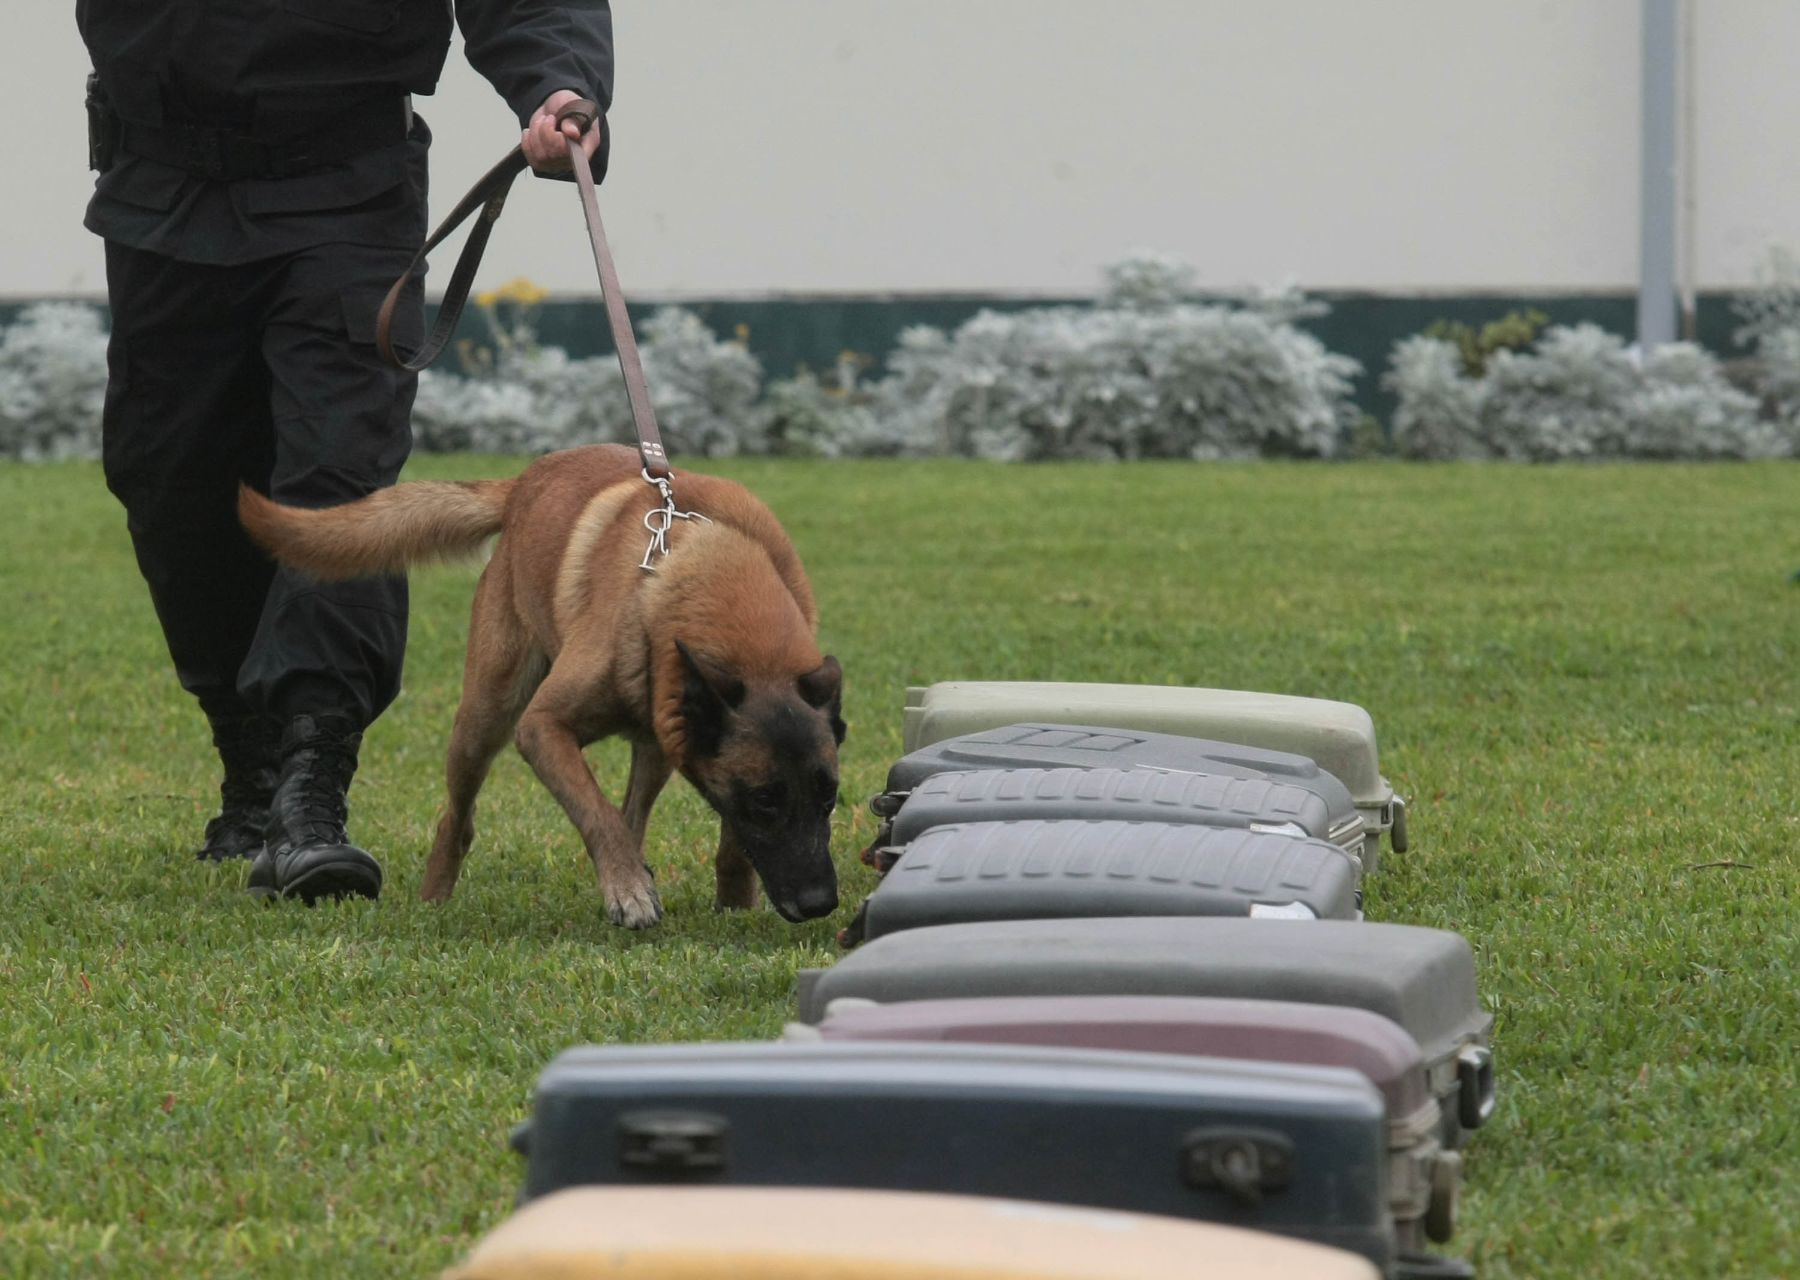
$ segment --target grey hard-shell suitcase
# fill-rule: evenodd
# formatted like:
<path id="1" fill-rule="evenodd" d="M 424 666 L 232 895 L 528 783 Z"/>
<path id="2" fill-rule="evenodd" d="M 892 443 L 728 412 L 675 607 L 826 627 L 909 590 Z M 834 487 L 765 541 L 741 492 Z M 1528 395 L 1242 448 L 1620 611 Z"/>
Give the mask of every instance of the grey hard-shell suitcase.
<path id="1" fill-rule="evenodd" d="M 1048 820 L 1147 822 L 1199 825 L 1330 840 L 1331 816 L 1325 803 L 1316 793 L 1285 783 L 1212 774 L 1117 769 L 1024 769 L 947 772 L 922 780 L 892 819 L 893 840 L 902 849 L 932 828 L 954 824 Z"/>
<path id="2" fill-rule="evenodd" d="M 1029 820 L 936 826 L 916 837 L 867 901 L 862 936 L 871 939 L 906 928 L 987 920 L 1096 916 L 1249 916 L 1352 920 L 1358 918 L 1356 858 L 1337 845 L 1280 834 L 1172 823 Z"/>
<path id="3" fill-rule="evenodd" d="M 1322 837 L 1362 858 L 1365 824 L 1352 796 L 1342 783 L 1305 756 L 1212 740 L 1138 730 L 1033 722 L 1004 726 L 928 744 L 898 760 L 889 770 L 886 789 L 869 803 L 876 816 L 890 820 L 918 785 L 939 774 L 983 770 L 1031 768 L 1090 768 L 1147 769 L 1178 773 L 1199 773 L 1286 783 L 1314 793 L 1324 803 L 1330 822 Z M 891 826 L 885 826 L 870 846 L 872 853 L 892 845 Z M 879 858 L 864 859 L 884 871 Z"/>
<path id="4" fill-rule="evenodd" d="M 576 1185 L 658 1183 L 855 1187 L 996 1196 L 1141 1212 L 1262 1229 L 1349 1249 L 1388 1269 L 1394 1257 L 1393 1231 L 1385 1200 L 1387 1146 L 1385 1106 L 1368 1079 L 1349 1069 L 1007 1045 L 774 1043 L 582 1047 L 559 1054 L 538 1080 L 532 1119 L 514 1135 L 527 1158 L 526 1199 Z"/>
<path id="5" fill-rule="evenodd" d="M 816 1024 L 835 998 L 854 997 L 882 1002 L 989 996 L 1116 995 L 1210 996 L 1324 1004 L 1366 1009 L 1395 1021 L 1419 1043 L 1442 1114 L 1442 1140 L 1453 1149 L 1488 1117 L 1494 1107 L 1494 1079 L 1490 1040 L 1493 1017 L 1480 1007 L 1472 951 L 1462 936 L 1443 930 L 1388 923 L 1144 917 L 1007 921 L 925 927 L 889 934 L 848 955 L 831 968 L 799 972 L 800 1020 Z"/>
<path id="6" fill-rule="evenodd" d="M 1427 1240 L 1445 1242 L 1453 1233 L 1461 1180 L 1461 1157 L 1444 1149 L 1439 1139 L 1440 1115 L 1419 1044 L 1392 1020 L 1361 1009 L 1301 1003 L 1193 997 L 1046 996 L 929 1000 L 883 1005 L 840 999 L 817 1027 L 792 1023 L 784 1034 L 790 1040 L 1002 1043 L 1136 1051 L 1353 1068 L 1369 1078 L 1383 1096 L 1388 1115 L 1389 1206 L 1402 1252 L 1422 1253 Z"/>
<path id="7" fill-rule="evenodd" d="M 1374 724 L 1365 708 L 1344 702 L 1260 692 L 1124 684 L 967 681 L 908 688 L 903 716 L 903 749 L 909 753 L 947 739 L 1018 723 L 1045 722 L 1141 730 L 1219 740 L 1305 756 L 1345 785 L 1365 819 L 1364 874 L 1376 871 L 1380 832 L 1386 832 L 1395 851 L 1406 850 L 1405 805 L 1380 772 Z"/>

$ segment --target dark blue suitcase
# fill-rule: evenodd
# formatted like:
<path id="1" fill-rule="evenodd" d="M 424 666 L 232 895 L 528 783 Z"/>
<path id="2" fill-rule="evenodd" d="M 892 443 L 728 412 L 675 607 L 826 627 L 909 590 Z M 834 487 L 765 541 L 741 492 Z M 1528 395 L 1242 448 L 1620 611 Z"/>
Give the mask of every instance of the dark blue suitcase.
<path id="1" fill-rule="evenodd" d="M 1076 1049 L 986 1045 L 777 1043 L 583 1047 L 562 1053 L 539 1077 L 532 1119 L 514 1138 L 527 1157 L 525 1199 L 580 1185 L 664 1183 L 807 1186 L 948 1192 L 1149 1213 L 1272 1231 L 1350 1250 L 1389 1270 L 1396 1249 L 1386 1199 L 1387 1121 L 1382 1097 L 1364 1075 L 1348 1069 Z"/>

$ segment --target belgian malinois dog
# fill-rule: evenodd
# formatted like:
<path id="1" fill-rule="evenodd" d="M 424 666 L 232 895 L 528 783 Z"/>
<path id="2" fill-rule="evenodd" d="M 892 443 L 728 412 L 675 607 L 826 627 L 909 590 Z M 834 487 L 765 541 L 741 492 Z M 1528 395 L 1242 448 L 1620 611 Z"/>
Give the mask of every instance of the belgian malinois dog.
<path id="1" fill-rule="evenodd" d="M 593 861 L 611 923 L 640 929 L 657 923 L 662 909 L 642 850 L 649 813 L 673 771 L 686 777 L 722 818 L 715 871 L 719 908 L 753 907 L 759 876 L 775 909 L 790 922 L 826 915 L 837 905 L 836 875 L 829 851 L 830 818 L 838 797 L 838 748 L 843 739 L 840 665 L 815 645 L 816 605 L 797 553 L 771 511 L 738 484 L 702 474 L 676 473 L 672 482 L 679 507 L 706 518 L 674 521 L 667 554 L 646 573 L 646 514 L 662 505 L 657 490 L 641 478 L 638 454 L 625 446 L 603 445 L 547 454 L 511 480 L 403 483 L 341 506 L 315 510 L 284 507 L 245 488 L 239 513 L 251 537 L 283 563 L 325 581 L 401 570 L 415 563 L 473 553 L 495 532 L 500 538 L 475 590 L 461 699 L 447 751 L 448 797 L 421 885 L 426 901 L 450 897 L 473 838 L 475 801 L 492 761 L 510 737 L 570 818 Z M 611 735 L 625 735 L 632 745 L 629 781 L 620 807 L 604 797 L 582 755 L 584 745 Z"/>

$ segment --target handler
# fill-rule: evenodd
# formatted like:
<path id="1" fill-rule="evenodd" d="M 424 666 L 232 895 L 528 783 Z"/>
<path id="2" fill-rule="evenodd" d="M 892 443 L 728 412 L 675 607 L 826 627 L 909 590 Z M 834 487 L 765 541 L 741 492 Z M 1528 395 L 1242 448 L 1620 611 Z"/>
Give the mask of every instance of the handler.
<path id="1" fill-rule="evenodd" d="M 303 897 L 379 894 L 381 867 L 346 835 L 347 801 L 363 731 L 398 694 L 407 627 L 406 580 L 388 577 L 324 586 L 277 568 L 249 543 L 234 515 L 239 481 L 290 505 L 332 506 L 393 483 L 410 449 L 415 377 L 384 366 L 373 345 L 376 309 L 425 236 L 429 131 L 410 100 L 435 89 L 452 37 L 452 4 L 443 0 L 77 0 L 76 20 L 95 67 L 89 94 L 90 158 L 99 175 L 85 225 L 104 238 L 112 322 L 103 427 L 104 475 L 126 511 L 128 529 L 180 681 L 205 711 L 223 767 L 221 812 L 206 824 L 200 859 L 252 858 L 250 892 Z M 611 16 L 606 0 L 454 0 L 468 59 L 518 114 L 526 156 L 539 173 L 566 172 L 570 162 L 554 113 L 576 97 L 610 105 L 613 74 Z M 401 346 L 416 345 L 423 330 L 422 288 L 403 302 L 394 329 Z M 582 140 L 603 174 L 602 129 Z"/>

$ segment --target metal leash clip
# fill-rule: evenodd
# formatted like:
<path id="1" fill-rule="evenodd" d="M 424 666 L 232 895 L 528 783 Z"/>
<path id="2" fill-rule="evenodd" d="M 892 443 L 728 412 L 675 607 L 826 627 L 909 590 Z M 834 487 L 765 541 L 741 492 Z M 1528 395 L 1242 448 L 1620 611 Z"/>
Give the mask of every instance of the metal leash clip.
<path id="1" fill-rule="evenodd" d="M 667 477 L 652 477 L 646 468 L 641 473 L 643 480 L 657 488 L 662 500 L 662 506 L 646 513 L 642 521 L 651 536 L 643 559 L 639 567 L 646 572 L 656 573 L 653 558 L 666 557 L 669 552 L 667 536 L 675 520 L 697 520 L 707 523 L 712 523 L 709 517 L 697 512 L 684 512 L 676 509 L 671 485 Z"/>

